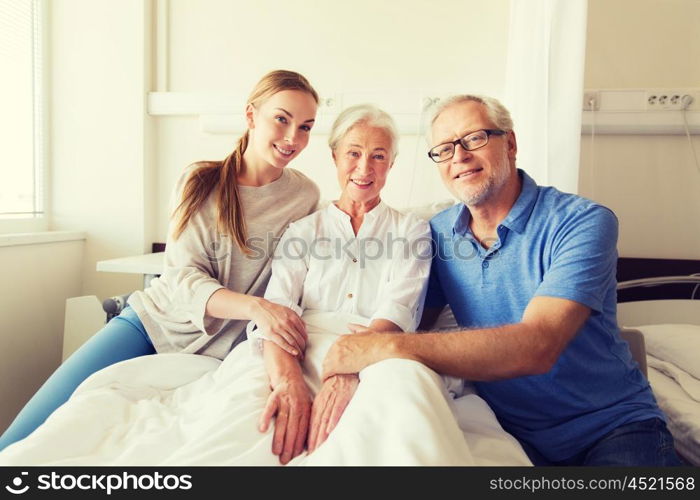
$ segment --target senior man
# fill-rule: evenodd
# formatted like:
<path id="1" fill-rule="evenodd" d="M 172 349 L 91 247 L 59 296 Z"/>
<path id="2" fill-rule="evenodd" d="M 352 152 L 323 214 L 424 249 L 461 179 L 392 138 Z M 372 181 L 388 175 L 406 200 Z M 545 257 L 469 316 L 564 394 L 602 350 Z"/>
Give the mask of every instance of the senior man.
<path id="1" fill-rule="evenodd" d="M 516 168 L 516 138 L 508 110 L 494 98 L 464 95 L 450 98 L 439 107 L 432 120 L 430 157 L 436 164 L 445 185 L 462 203 L 440 213 L 430 220 L 435 249 L 421 329 L 431 326 L 443 306 L 450 304 L 460 328 L 456 331 L 401 335 L 360 330 L 340 338 L 330 350 L 324 364 L 324 374 L 356 373 L 369 364 L 395 357 L 418 360 L 438 372 L 474 381 L 480 395 L 490 404 L 504 428 L 518 438 L 535 465 L 678 465 L 672 439 L 649 385 L 632 358 L 627 344 L 620 338 L 616 318 L 617 219 L 609 209 L 587 199 L 536 184 L 524 171 Z"/>

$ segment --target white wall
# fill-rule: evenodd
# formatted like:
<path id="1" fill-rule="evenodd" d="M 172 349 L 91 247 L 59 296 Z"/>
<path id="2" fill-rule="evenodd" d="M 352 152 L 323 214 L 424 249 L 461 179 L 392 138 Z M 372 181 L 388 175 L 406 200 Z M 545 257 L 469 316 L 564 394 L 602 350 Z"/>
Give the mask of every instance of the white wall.
<path id="1" fill-rule="evenodd" d="M 579 192 L 612 208 L 620 218 L 620 238 L 618 247 L 621 256 L 700 259 L 700 173 L 694 164 L 687 139 L 683 136 L 598 136 L 593 139 L 586 135 L 582 137 Z M 589 0 L 585 88 L 700 88 L 700 2 L 693 0 Z M 696 135 L 691 138 L 700 154 L 700 137 Z"/>
<path id="2" fill-rule="evenodd" d="M 247 96 L 258 79 L 266 72 L 278 68 L 293 69 L 306 75 L 322 96 L 340 98 L 344 107 L 358 101 L 372 101 L 393 113 L 399 109 L 412 113 L 412 119 L 419 123 L 423 94 L 441 95 L 457 91 L 484 92 L 499 95 L 503 89 L 509 15 L 509 0 L 483 2 L 406 0 L 337 2 L 304 1 L 291 3 L 275 0 L 250 2 L 170 0 L 169 5 L 168 90 L 172 92 L 232 93 L 242 113 Z M 157 117 L 158 186 L 156 217 L 159 237 L 164 240 L 167 228 L 167 205 L 175 179 L 189 163 L 204 159 L 223 159 L 233 149 L 237 136 L 203 134 L 196 116 Z M 386 202 L 398 207 L 421 204 L 448 197 L 434 166 L 427 158 L 425 140 L 414 136 L 404 136 L 399 144 L 400 152 L 383 193 Z M 328 137 L 313 131 L 310 145 L 291 165 L 313 178 L 321 188 L 323 198 L 336 198 L 338 193 L 335 171 L 326 142 Z M 464 18 L 464 26 L 439 28 L 440 23 Z"/>
<path id="3" fill-rule="evenodd" d="M 80 295 L 96 295 L 101 298 L 135 289 L 142 283 L 140 276 L 96 272 L 95 267 L 98 260 L 150 252 L 152 211 L 152 143 L 150 133 L 150 119 L 147 115 L 145 96 L 150 87 L 151 3 L 140 0 L 54 0 L 49 2 L 51 30 L 50 37 L 51 89 L 50 93 L 51 181 L 50 209 L 52 230 L 84 230 L 87 234 L 82 268 L 83 284 Z"/>
<path id="4" fill-rule="evenodd" d="M 2 345 L 2 361 L 0 365 L 0 433 L 9 424 L 19 410 L 60 363 L 61 357 L 65 299 L 81 294 L 80 269 L 83 256 L 83 241 L 78 241 L 16 246 L 0 246 L 0 316 L 2 320 L 0 331 L 0 341 Z"/>

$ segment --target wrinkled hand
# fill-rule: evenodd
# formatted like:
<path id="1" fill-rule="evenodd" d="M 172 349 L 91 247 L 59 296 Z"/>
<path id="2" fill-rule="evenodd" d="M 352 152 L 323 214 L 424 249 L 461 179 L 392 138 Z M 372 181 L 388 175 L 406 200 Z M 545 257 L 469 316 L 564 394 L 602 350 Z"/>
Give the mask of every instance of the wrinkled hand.
<path id="1" fill-rule="evenodd" d="M 310 391 L 303 379 L 281 381 L 273 388 L 259 421 L 259 432 L 267 432 L 272 416 L 276 417 L 272 448 L 273 454 L 278 455 L 281 463 L 286 464 L 293 458 L 302 453 L 307 436 L 312 402 L 312 396 Z"/>
<path id="2" fill-rule="evenodd" d="M 338 423 L 342 415 L 353 396 L 359 384 L 359 378 L 356 374 L 331 376 L 323 384 L 312 405 L 308 444 L 308 452 L 312 452 L 325 441 Z"/>
<path id="3" fill-rule="evenodd" d="M 367 366 L 392 356 L 389 341 L 394 334 L 378 333 L 360 325 L 349 324 L 349 329 L 356 333 L 340 336 L 330 348 L 323 362 L 322 381 L 334 375 L 341 374 L 353 374 L 358 373 Z"/>
<path id="4" fill-rule="evenodd" d="M 276 344 L 290 354 L 302 360 L 306 346 L 307 336 L 305 324 L 298 314 L 291 309 L 274 303 L 264 299 L 262 299 L 254 311 L 252 319 L 264 334 L 264 338 Z"/>

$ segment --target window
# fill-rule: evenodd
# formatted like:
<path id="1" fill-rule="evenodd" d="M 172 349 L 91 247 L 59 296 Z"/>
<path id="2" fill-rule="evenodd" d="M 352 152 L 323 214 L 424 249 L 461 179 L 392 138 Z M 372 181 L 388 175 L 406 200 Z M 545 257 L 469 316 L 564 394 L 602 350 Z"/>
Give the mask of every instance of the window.
<path id="1" fill-rule="evenodd" d="M 3 74 L 0 84 L 0 134 L 3 144 L 0 165 L 0 232 L 17 232 L 46 230 L 44 175 L 44 122 L 43 115 L 44 95 L 42 73 L 43 66 L 42 49 L 42 0 L 1 0 L 0 5 L 0 65 Z"/>

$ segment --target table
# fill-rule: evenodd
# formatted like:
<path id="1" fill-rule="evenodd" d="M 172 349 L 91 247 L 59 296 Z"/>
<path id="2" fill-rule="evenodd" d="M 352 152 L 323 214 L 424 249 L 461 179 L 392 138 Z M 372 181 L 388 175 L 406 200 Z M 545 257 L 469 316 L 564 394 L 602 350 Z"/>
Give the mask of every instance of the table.
<path id="1" fill-rule="evenodd" d="M 165 252 L 153 253 L 119 258 L 100 261 L 97 262 L 96 271 L 142 274 L 144 282 L 144 288 L 148 287 L 152 279 L 158 275 L 163 273 Z"/>

